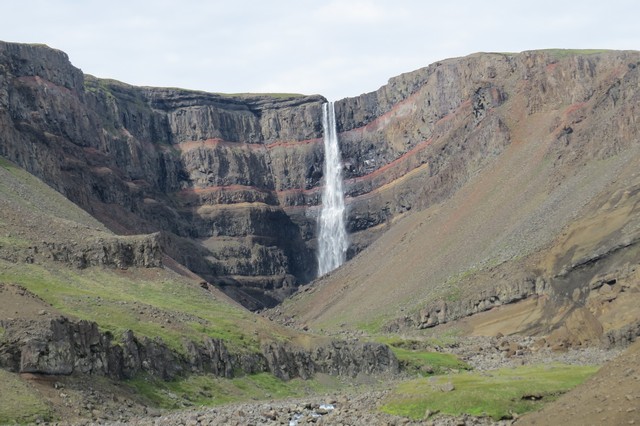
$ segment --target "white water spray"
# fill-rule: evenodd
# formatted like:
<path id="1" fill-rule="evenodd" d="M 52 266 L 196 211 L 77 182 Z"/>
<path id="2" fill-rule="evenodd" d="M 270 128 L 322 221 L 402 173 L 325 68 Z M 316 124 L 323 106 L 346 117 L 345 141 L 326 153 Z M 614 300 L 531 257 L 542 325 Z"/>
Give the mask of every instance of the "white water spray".
<path id="1" fill-rule="evenodd" d="M 323 104 L 323 121 L 325 157 L 324 166 L 324 186 L 322 196 L 322 207 L 319 220 L 318 255 L 318 277 L 337 268 L 345 261 L 348 244 L 347 234 L 345 224 L 345 207 L 342 183 L 342 165 L 340 159 L 333 102 Z"/>

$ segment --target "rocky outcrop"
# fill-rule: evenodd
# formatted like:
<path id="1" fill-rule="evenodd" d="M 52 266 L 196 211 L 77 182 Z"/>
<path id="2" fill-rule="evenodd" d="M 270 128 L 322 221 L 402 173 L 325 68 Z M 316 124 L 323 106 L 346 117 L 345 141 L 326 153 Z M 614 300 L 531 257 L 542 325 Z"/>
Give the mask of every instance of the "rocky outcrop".
<path id="1" fill-rule="evenodd" d="M 359 374 L 376 375 L 392 373 L 397 373 L 399 369 L 398 361 L 388 346 L 375 343 L 333 341 L 329 343 L 310 350 L 305 350 L 288 344 L 276 343 L 271 343 L 263 347 L 262 351 L 266 358 L 269 369 L 273 374 L 282 379 L 288 380 L 294 377 L 300 377 L 304 379 L 310 378 L 316 373 L 323 373 L 338 376 L 354 377 Z"/>
<path id="2" fill-rule="evenodd" d="M 130 332 L 125 332 L 120 343 L 116 343 L 112 334 L 99 331 L 97 323 L 86 321 L 74 322 L 62 317 L 46 321 L 14 320 L 2 320 L 2 326 L 5 330 L 0 349 L 0 367 L 18 372 L 61 375 L 78 374 L 88 374 L 105 375 L 115 378 L 130 378 L 140 371 L 145 371 L 166 379 L 174 377 L 185 369 L 176 356 L 164 343 L 144 338 L 138 339 Z"/>
<path id="3" fill-rule="evenodd" d="M 150 235 L 136 236 L 117 236 L 100 238 L 93 242 L 70 243 L 44 242 L 42 250 L 32 246 L 32 251 L 58 262 L 63 262 L 79 268 L 84 268 L 92 266 L 104 266 L 120 268 L 137 267 L 162 267 L 162 251 L 158 232 Z"/>
<path id="4" fill-rule="evenodd" d="M 507 282 L 476 292 L 469 292 L 463 295 L 459 294 L 458 297 L 451 296 L 447 299 L 440 299 L 423 307 L 416 315 L 407 316 L 391 321 L 386 327 L 388 331 L 396 331 L 405 327 L 424 329 L 447 323 L 501 306 L 517 302 L 533 296 L 539 296 L 549 293 L 547 283 L 543 278 L 532 276 L 512 277 Z"/>
<path id="5" fill-rule="evenodd" d="M 260 353 L 231 353 L 221 339 L 206 338 L 200 343 L 185 340 L 183 351 L 179 352 L 170 348 L 159 338 L 138 337 L 128 330 L 118 339 L 110 333 L 100 331 L 96 323 L 87 321 L 72 321 L 62 316 L 49 320 L 8 319 L 0 321 L 4 333 L 0 338 L 0 367 L 16 372 L 55 375 L 81 374 L 88 375 L 103 375 L 118 379 L 131 378 L 142 371 L 167 380 L 182 374 L 207 372 L 221 377 L 230 378 L 238 374 L 251 374 L 261 372 L 269 372 L 282 379 L 287 380 L 298 377 L 307 379 L 319 373 L 350 377 L 360 374 L 377 375 L 398 373 L 398 361 L 386 345 L 371 343 L 332 341 L 309 350 L 291 344 L 277 343 L 265 344 Z"/>
<path id="6" fill-rule="evenodd" d="M 114 236 L 105 233 L 90 240 L 83 240 L 62 236 L 56 241 L 43 241 L 37 244 L 33 243 L 26 247 L 16 247 L 9 244 L 0 244 L 0 258 L 13 262 L 38 263 L 50 260 L 63 263 L 76 268 L 82 269 L 94 266 L 100 266 L 123 269 L 131 267 L 161 267 L 163 254 L 160 233 L 134 236 Z"/>
<path id="7" fill-rule="evenodd" d="M 219 284 L 247 305 L 256 308 L 276 302 L 315 275 L 314 249 L 308 234 L 313 232 L 313 219 L 301 214 L 296 217 L 306 228 L 302 230 L 285 211 L 279 199 L 279 192 L 317 185 L 321 174 L 307 174 L 300 165 L 301 153 L 311 154 L 314 170 L 321 170 L 321 146 L 313 142 L 321 136 L 321 97 L 229 96 L 173 89 L 136 88 L 122 83 L 85 76 L 70 64 L 64 53 L 43 46 L 0 43 L 0 124 L 2 131 L 0 154 L 39 177 L 118 233 L 129 234 L 163 232 L 162 249 L 211 282 Z M 82 260 L 67 246 L 48 247 L 57 258 L 81 265 L 92 260 Z M 128 256 L 126 247 L 121 247 L 124 256 Z"/>
<path id="8" fill-rule="evenodd" d="M 533 314 L 529 320 L 522 320 L 520 326 L 529 333 L 547 336 L 547 340 L 563 348 L 588 344 L 599 344 L 609 347 L 623 347 L 636 340 L 640 333 L 640 322 L 634 309 L 640 298 L 640 290 L 637 277 L 637 250 L 640 239 L 626 235 L 624 243 L 613 243 L 608 247 L 602 241 L 596 253 L 578 259 L 561 267 L 556 264 L 556 273 L 551 275 L 543 274 L 540 269 L 526 271 L 525 262 L 519 275 L 496 280 L 496 276 L 503 276 L 509 265 L 502 265 L 485 274 L 478 273 L 469 277 L 469 282 L 462 285 L 469 291 L 461 291 L 422 307 L 416 314 L 405 316 L 389 322 L 385 327 L 387 331 L 394 332 L 409 328 L 424 329 L 451 322 L 499 307 L 520 302 L 530 298 L 537 298 L 545 313 L 541 318 Z M 479 291 L 473 291 L 471 286 L 489 281 L 498 282 Z"/>

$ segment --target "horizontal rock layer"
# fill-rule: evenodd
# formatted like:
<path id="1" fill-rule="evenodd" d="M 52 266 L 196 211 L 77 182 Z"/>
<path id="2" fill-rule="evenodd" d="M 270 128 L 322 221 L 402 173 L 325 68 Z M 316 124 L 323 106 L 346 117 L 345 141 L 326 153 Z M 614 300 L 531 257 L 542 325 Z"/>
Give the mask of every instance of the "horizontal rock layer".
<path id="1" fill-rule="evenodd" d="M 42 46 L 0 43 L 0 124 L 3 134 L 0 153 L 38 176 L 120 234 L 165 232 L 164 250 L 210 282 L 217 284 L 251 309 L 273 305 L 316 275 L 316 219 L 319 211 L 323 164 L 321 105 L 326 100 L 320 96 L 232 96 L 175 89 L 137 87 L 84 75 L 70 64 L 64 53 Z M 605 74 L 616 80 L 604 102 L 621 102 L 633 95 L 621 79 L 639 60 L 633 51 L 564 56 L 542 51 L 517 54 L 480 54 L 444 61 L 394 78 L 378 91 L 335 102 L 348 208 L 347 224 L 351 240 L 350 257 L 362 250 L 408 210 L 423 209 L 448 198 L 515 140 L 513 124 L 496 111 L 510 102 L 523 103 L 526 114 L 575 105 L 569 116 L 578 121 L 582 104 L 601 89 Z M 559 139 L 577 139 L 570 125 L 557 129 Z M 603 126 L 632 129 L 619 115 Z M 611 146 L 620 146 L 629 139 L 621 132 Z M 561 161 L 573 161 L 566 154 Z"/>
<path id="2" fill-rule="evenodd" d="M 611 247 L 624 247 L 637 236 L 638 175 L 640 123 L 637 118 L 640 95 L 640 52 L 583 52 L 551 50 L 510 54 L 479 54 L 443 61 L 395 79 L 375 93 L 340 101 L 336 105 L 345 170 L 352 241 L 363 246 L 378 238 L 343 268 L 316 282 L 281 309 L 282 315 L 312 329 L 335 330 L 354 324 L 397 326 L 405 321 L 415 328 L 424 328 L 529 298 L 555 299 L 547 306 L 568 309 L 587 300 L 588 269 L 575 269 L 582 259 L 597 259 Z M 601 335 L 635 321 L 631 314 L 625 319 L 608 311 Z M 618 265 L 612 265 L 593 274 L 617 273 Z M 571 280 L 560 279 L 562 270 L 573 271 Z M 624 290 L 622 300 L 629 300 L 634 291 Z M 581 310 L 572 320 L 575 325 L 586 312 Z M 620 252 L 638 253 L 630 246 Z M 564 320 L 546 324 L 548 330 Z"/>

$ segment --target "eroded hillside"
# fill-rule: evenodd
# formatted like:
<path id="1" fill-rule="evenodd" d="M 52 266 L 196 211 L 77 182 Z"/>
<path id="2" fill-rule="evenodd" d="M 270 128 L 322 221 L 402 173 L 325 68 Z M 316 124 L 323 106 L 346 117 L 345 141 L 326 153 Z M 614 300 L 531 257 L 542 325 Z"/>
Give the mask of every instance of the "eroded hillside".
<path id="1" fill-rule="evenodd" d="M 637 52 L 599 52 L 539 51 L 514 55 L 482 54 L 444 61 L 427 68 L 423 84 L 405 99 L 386 107 L 373 99 L 384 97 L 386 88 L 368 97 L 342 100 L 344 153 L 349 156 L 349 141 L 374 137 L 391 142 L 374 148 L 383 153 L 397 148 L 397 159 L 383 167 L 388 173 L 372 172 L 360 178 L 357 166 L 347 182 L 352 218 L 359 216 L 360 199 L 398 213 L 383 222 L 387 232 L 342 268 L 312 285 L 277 309 L 276 315 L 313 327 L 336 330 L 356 328 L 372 331 L 423 330 L 488 310 L 484 320 L 476 316 L 461 328 L 468 332 L 492 335 L 519 332 L 549 336 L 551 341 L 567 345 L 605 340 L 610 343 L 635 337 L 640 317 L 635 305 L 639 294 L 637 193 L 639 157 L 637 112 L 640 56 Z M 385 181 L 378 188 L 362 193 L 359 185 L 376 177 Z M 378 118 L 367 118 L 367 111 L 377 111 Z M 522 301 L 515 309 L 501 306 Z M 366 158 L 367 154 L 359 153 L 353 158 Z M 416 143 L 416 133 L 424 137 Z"/>
<path id="2" fill-rule="evenodd" d="M 61 419 L 77 423 L 82 418 L 122 421 L 135 414 L 147 414 L 151 407 L 172 408 L 187 407 L 196 396 L 207 403 L 270 395 L 261 386 L 261 380 L 283 395 L 312 393 L 310 388 L 295 381 L 312 379 L 317 374 L 341 377 L 398 373 L 398 362 L 388 347 L 375 343 L 343 341 L 284 328 L 248 311 L 226 295 L 162 253 L 157 235 L 116 236 L 88 214 L 33 176 L 3 158 L 0 162 L 0 375 L 3 379 L 0 388 L 0 423 L 31 422 Z M 148 389 L 163 380 L 185 389 L 181 395 L 163 399 Z M 128 400 L 126 413 L 118 407 Z"/>
<path id="3" fill-rule="evenodd" d="M 606 281 L 634 282 L 636 153 L 639 54 L 635 52 L 557 50 L 504 54 L 480 54 L 446 60 L 394 78 L 377 91 L 335 103 L 343 161 L 352 257 L 376 241 L 367 251 L 285 309 L 300 322 L 336 327 L 343 323 L 375 328 L 426 328 L 527 297 L 550 298 L 574 317 L 574 304 L 585 304 L 603 287 L 595 282 L 609 273 L 617 276 Z M 144 263 L 162 251 L 251 309 L 275 304 L 315 275 L 315 238 L 323 158 L 320 96 L 220 95 L 174 89 L 140 88 L 87 76 L 70 64 L 65 54 L 46 47 L 3 43 L 0 48 L 3 78 L 0 93 L 1 153 L 43 180 L 119 234 L 152 234 Z M 597 335 L 615 332 L 621 321 L 611 319 L 613 325 L 593 331 Z M 74 257 L 67 246 L 56 248 L 59 257 Z M 598 316 L 603 308 L 593 304 L 589 311 Z M 73 261 L 95 263 L 95 255 Z M 629 293 L 636 286 L 612 289 Z"/>

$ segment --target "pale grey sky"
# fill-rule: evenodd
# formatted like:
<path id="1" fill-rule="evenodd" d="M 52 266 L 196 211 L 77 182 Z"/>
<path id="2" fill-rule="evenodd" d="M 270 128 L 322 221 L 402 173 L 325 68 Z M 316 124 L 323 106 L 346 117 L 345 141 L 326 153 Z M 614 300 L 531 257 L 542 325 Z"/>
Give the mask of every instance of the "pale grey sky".
<path id="1" fill-rule="evenodd" d="M 0 0 L 0 41 L 44 43 L 66 52 L 72 63 L 86 73 L 139 85 L 179 87 L 216 92 L 291 92 L 322 95 L 334 100 L 376 90 L 393 76 L 422 67 L 439 60 L 484 51 L 514 52 L 544 48 L 585 48 L 640 49 L 640 3 L 636 0 L 580 1 L 454 0 L 442 1 L 412 0 L 315 0 L 230 1 L 162 0 L 145 1 L 127 0 Z"/>

